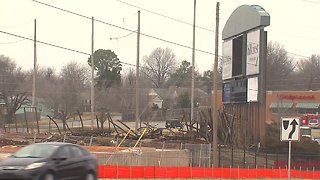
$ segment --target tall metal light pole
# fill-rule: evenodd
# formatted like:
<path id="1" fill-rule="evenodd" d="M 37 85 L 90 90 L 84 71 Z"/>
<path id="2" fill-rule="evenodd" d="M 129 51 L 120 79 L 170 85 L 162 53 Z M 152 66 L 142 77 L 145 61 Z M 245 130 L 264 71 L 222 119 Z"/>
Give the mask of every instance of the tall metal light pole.
<path id="1" fill-rule="evenodd" d="M 94 104 L 94 83 L 95 85 L 94 76 L 94 67 L 95 69 L 94 56 L 93 58 L 94 54 L 94 17 L 92 17 L 92 28 L 91 51 L 91 128 L 93 131 L 94 125 L 95 113 L 94 106 L 95 102 Z"/>
<path id="2" fill-rule="evenodd" d="M 139 88 L 139 63 L 140 47 L 140 11 L 138 11 L 138 22 L 137 39 L 137 52 L 136 69 L 136 111 L 135 116 L 136 120 L 135 125 L 135 130 L 137 131 L 139 127 L 140 119 L 139 114 L 140 116 L 139 109 L 139 93 L 140 95 Z"/>
<path id="3" fill-rule="evenodd" d="M 34 21 L 34 59 L 33 74 L 33 79 L 32 94 L 32 107 L 35 107 L 36 105 L 36 82 L 37 66 L 37 57 L 36 42 L 37 41 L 36 38 L 36 18 Z"/>
<path id="4" fill-rule="evenodd" d="M 196 0 L 194 0 L 194 11 L 193 28 L 193 39 L 192 56 L 192 77 L 191 94 L 191 106 L 190 121 L 193 121 L 194 117 L 194 81 L 195 65 L 195 31 L 196 15 Z"/>

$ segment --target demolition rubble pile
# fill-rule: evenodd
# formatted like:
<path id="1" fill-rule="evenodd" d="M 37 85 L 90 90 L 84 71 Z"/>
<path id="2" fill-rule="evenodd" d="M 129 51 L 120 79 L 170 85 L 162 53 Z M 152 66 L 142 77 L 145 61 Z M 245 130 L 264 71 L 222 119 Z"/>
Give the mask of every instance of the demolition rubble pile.
<path id="1" fill-rule="evenodd" d="M 139 141 L 139 146 L 143 146 L 159 148 L 163 148 L 165 146 L 170 148 L 179 147 L 183 143 L 207 143 L 211 141 L 210 136 L 211 135 L 210 126 L 198 124 L 197 122 L 186 122 L 180 121 L 175 123 L 181 124 L 178 126 L 171 126 L 169 125 L 163 128 L 159 128 L 146 123 L 140 124 L 142 125 L 138 130 L 134 130 L 131 128 L 124 122 L 118 120 L 114 121 L 110 118 L 108 121 L 108 127 L 95 129 L 88 129 L 83 127 L 71 128 L 66 124 L 65 130 L 60 130 L 57 124 L 57 129 L 48 132 L 44 134 L 37 134 L 33 133 L 29 134 L 25 133 L 21 134 L 19 133 L 9 134 L 5 133 L 0 144 L 1 147 L 11 145 L 23 145 L 35 142 L 50 142 L 55 141 L 75 143 L 86 146 L 117 146 L 120 144 L 127 147 L 133 147 Z"/>

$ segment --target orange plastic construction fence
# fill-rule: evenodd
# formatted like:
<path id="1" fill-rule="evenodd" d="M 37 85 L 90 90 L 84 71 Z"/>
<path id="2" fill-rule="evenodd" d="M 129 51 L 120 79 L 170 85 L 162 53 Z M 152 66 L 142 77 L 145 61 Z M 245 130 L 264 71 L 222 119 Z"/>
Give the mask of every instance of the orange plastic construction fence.
<path id="1" fill-rule="evenodd" d="M 258 168 L 254 169 L 244 168 L 208 168 L 186 167 L 169 167 L 147 166 L 106 166 L 99 166 L 98 175 L 99 178 L 243 178 L 241 179 L 250 178 L 288 178 L 288 169 L 276 169 Z M 291 170 L 290 174 L 292 178 L 297 178 L 320 179 L 320 171 L 309 170 L 305 171 L 295 170 Z"/>

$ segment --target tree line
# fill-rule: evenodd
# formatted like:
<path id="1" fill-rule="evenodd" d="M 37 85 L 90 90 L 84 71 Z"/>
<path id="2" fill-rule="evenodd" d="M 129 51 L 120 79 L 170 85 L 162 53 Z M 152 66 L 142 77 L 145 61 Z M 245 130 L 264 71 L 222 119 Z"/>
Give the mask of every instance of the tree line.
<path id="1" fill-rule="evenodd" d="M 89 56 L 86 65 L 73 61 L 63 66 L 59 72 L 53 67 L 38 67 L 36 76 L 37 82 L 36 93 L 37 99 L 41 99 L 42 103 L 49 107 L 53 110 L 56 117 L 64 121 L 66 120 L 83 105 L 85 99 L 91 99 L 87 96 L 90 91 L 91 78 L 90 69 L 92 65 L 91 58 Z M 135 87 L 136 78 L 135 67 L 123 69 L 123 64 L 118 57 L 116 53 L 111 50 L 100 49 L 95 51 L 93 55 L 94 61 L 95 77 L 94 82 L 96 98 L 95 99 L 97 111 L 102 112 L 99 116 L 104 119 L 105 111 L 121 110 L 126 111 L 134 110 L 135 106 Z M 268 44 L 267 51 L 267 90 L 316 90 L 320 89 L 320 55 L 315 54 L 295 61 L 289 54 L 285 47 L 279 43 L 270 41 Z M 148 55 L 143 57 L 140 72 L 139 80 L 141 89 L 156 88 L 167 88 L 172 86 L 191 88 L 191 78 L 192 67 L 189 60 L 182 60 L 180 63 L 173 50 L 168 48 L 156 48 Z M 3 109 L 6 109 L 7 121 L 9 124 L 14 118 L 15 113 L 23 104 L 31 103 L 33 70 L 24 70 L 16 64 L 14 60 L 4 55 L 0 55 L 0 102 Z M 195 71 L 195 87 L 207 92 L 210 95 L 213 88 L 213 68 L 209 67 L 209 69 L 203 72 Z M 188 94 L 184 94 L 179 101 L 181 107 L 190 106 L 186 99 L 190 98 Z M 140 104 L 147 102 L 147 96 L 140 96 Z M 219 65 L 219 88 L 221 88 L 221 75 L 222 69 Z M 201 62 L 201 58 L 196 61 Z M 222 58 L 219 60 L 221 65 Z M 141 91 L 142 94 L 147 92 Z"/>

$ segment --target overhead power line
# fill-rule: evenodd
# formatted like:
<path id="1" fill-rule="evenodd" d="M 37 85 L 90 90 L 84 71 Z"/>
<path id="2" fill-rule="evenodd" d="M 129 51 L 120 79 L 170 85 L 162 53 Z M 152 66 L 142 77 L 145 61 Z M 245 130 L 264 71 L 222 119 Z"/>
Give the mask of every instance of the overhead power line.
<path id="1" fill-rule="evenodd" d="M 150 10 L 147 9 L 130 3 L 122 1 L 123 0 L 116 0 L 119 2 L 135 8 L 137 8 L 150 13 L 153 14 L 169 19 L 174 21 L 182 23 L 188 25 L 192 26 L 192 24 L 181 20 L 177 19 L 176 18 L 161 14 L 157 12 Z M 196 28 L 197 28 L 211 32 L 215 32 L 216 31 L 210 30 L 210 29 L 199 26 L 196 26 Z M 306 58 L 306 56 L 297 54 L 295 53 L 288 52 L 288 53 L 293 55 L 302 57 Z M 223 35 L 223 34 L 219 32 L 219 35 Z M 306 1 L 308 0 L 303 0 Z"/>
<path id="2" fill-rule="evenodd" d="M 109 39 L 111 40 L 118 40 L 129 36 L 133 34 L 135 32 L 132 32 L 123 36 L 112 38 Z"/>
<path id="3" fill-rule="evenodd" d="M 31 0 L 33 1 L 40 4 L 56 9 L 62 11 L 75 15 L 81 17 L 92 20 L 91 19 L 91 17 L 87 16 L 77 13 L 61 8 L 45 3 L 35 0 Z M 192 47 L 185 45 L 181 44 L 171 41 L 157 37 L 143 33 L 140 33 L 140 35 L 161 41 L 171 44 L 173 44 L 182 47 L 190 49 L 192 49 Z M 137 33 L 137 31 L 126 28 L 116 25 L 102 21 L 103 20 L 94 19 L 94 21 L 104 24 L 120 29 L 128 31 Z M 196 51 L 201 52 L 207 54 L 214 55 L 214 53 L 198 49 L 195 49 Z"/>
<path id="4" fill-rule="evenodd" d="M 71 51 L 82 54 L 87 55 L 92 55 L 89 53 L 87 53 L 80 51 L 68 48 L 53 44 L 37 40 L 36 41 L 36 42 L 50 46 L 66 50 Z M 7 32 L 3 31 L 0 30 L 0 34 L 1 33 L 17 37 L 28 40 L 33 41 L 35 40 L 27 37 L 22 36 Z"/>
<path id="5" fill-rule="evenodd" d="M 118 0 L 119 2 L 127 5 L 133 7 L 137 8 L 150 13 L 163 17 L 168 19 L 182 23 L 188 25 L 193 26 L 193 24 L 177 19 L 172 17 L 161 14 L 154 11 L 149 10 L 135 5 L 131 4 L 130 3 L 119 0 Z M 216 32 L 212 30 L 210 30 L 210 29 L 199 26 L 194 26 L 197 28 L 211 32 Z"/>
<path id="6" fill-rule="evenodd" d="M 320 4 L 320 2 L 319 1 L 311 0 L 301 0 L 308 3 L 319 4 Z"/>
<path id="7" fill-rule="evenodd" d="M 45 42 L 37 40 L 36 41 L 36 42 L 42 44 L 57 48 L 73 52 L 85 55 L 92 56 L 90 55 L 92 54 L 88 53 L 81 51 L 69 48 L 68 48 L 61 46 Z M 30 39 L 32 38 L 22 36 L 7 32 L 3 31 L 0 30 L 0 33 L 6 34 L 12 36 L 22 38 L 22 39 L 27 40 L 34 41 L 34 39 Z M 120 61 L 120 63 L 125 64 L 125 65 L 136 66 L 136 65 Z"/>
<path id="8" fill-rule="evenodd" d="M 30 24 L 34 21 L 30 21 L 20 24 L 9 26 L 1 27 L 1 29 L 5 29 L 14 28 L 22 27 Z"/>
<path id="9" fill-rule="evenodd" d="M 50 46 L 66 50 L 90 56 L 92 54 L 84 52 L 61 46 L 45 42 L 37 40 L 36 42 Z M 54 6 L 35 0 L 31 0 L 33 1 L 40 4 L 57 9 L 74 15 L 89 19 L 91 20 L 91 17 L 90 17 L 77 13 L 67 10 Z M 177 43 L 173 42 L 163 39 L 149 35 L 142 33 L 140 33 L 140 34 L 150 38 L 156 39 L 161 41 L 177 45 L 183 47 L 187 48 L 192 49 L 191 47 Z M 133 33 L 137 33 L 137 31 L 128 29 L 99 20 L 95 19 L 95 21 L 111 26 L 128 31 L 132 32 Z M 24 39 L 31 40 L 29 41 L 34 41 L 34 39 L 32 39 L 29 37 L 25 37 L 7 32 L 3 31 L 0 31 L 0 33 L 1 33 L 17 37 Z M 197 49 L 194 50 L 212 55 L 214 55 L 214 53 L 209 52 Z M 137 65 L 123 62 L 119 61 L 122 63 L 126 65 L 135 66 Z M 300 55 L 293 53 L 288 52 L 288 53 L 293 54 L 297 56 L 305 57 L 307 56 Z M 219 55 L 219 57 L 224 57 L 220 55 Z"/>
<path id="10" fill-rule="evenodd" d="M 0 42 L 0 44 L 12 44 L 20 42 L 25 40 L 27 39 L 18 39 L 20 40 L 12 41 L 4 42 Z M 32 36 L 28 37 L 30 38 L 34 37 Z"/>

